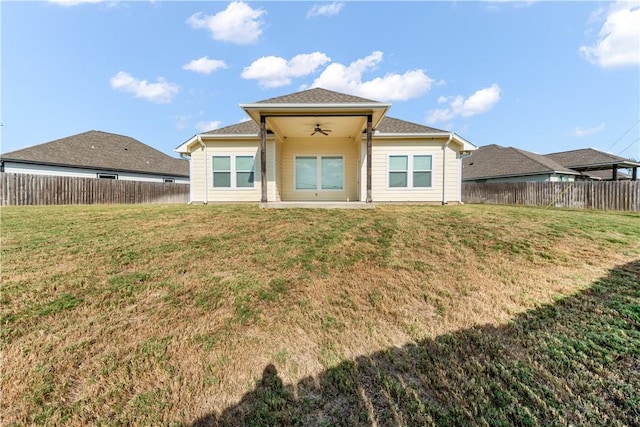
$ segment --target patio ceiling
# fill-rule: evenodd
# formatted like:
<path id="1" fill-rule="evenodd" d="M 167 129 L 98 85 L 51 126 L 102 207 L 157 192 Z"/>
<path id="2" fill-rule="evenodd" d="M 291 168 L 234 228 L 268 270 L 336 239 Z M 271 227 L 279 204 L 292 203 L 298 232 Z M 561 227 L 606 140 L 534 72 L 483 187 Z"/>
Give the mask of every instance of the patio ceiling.
<path id="1" fill-rule="evenodd" d="M 267 117 L 266 123 L 267 127 L 284 140 L 292 138 L 307 138 L 311 137 L 320 139 L 325 138 L 340 138 L 356 140 L 360 139 L 366 126 L 366 116 L 362 115 L 352 116 L 318 116 L 310 115 L 308 116 L 273 116 Z M 328 136 L 318 132 L 312 135 L 316 127 L 320 127 L 323 131 L 327 131 Z"/>

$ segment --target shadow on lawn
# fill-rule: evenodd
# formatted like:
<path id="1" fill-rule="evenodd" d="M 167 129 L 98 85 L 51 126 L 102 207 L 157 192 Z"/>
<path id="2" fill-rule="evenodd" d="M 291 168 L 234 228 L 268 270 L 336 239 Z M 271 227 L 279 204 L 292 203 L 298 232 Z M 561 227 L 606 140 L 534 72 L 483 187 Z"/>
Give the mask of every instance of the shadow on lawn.
<path id="1" fill-rule="evenodd" d="M 588 290 L 518 316 L 509 325 L 477 327 L 360 357 L 346 361 L 325 371 L 316 378 L 307 378 L 294 385 L 284 385 L 273 365 L 266 366 L 261 382 L 238 403 L 219 414 L 212 413 L 194 422 L 193 427 L 224 425 L 472 425 L 640 425 L 640 260 L 610 270 L 608 275 L 594 282 Z"/>

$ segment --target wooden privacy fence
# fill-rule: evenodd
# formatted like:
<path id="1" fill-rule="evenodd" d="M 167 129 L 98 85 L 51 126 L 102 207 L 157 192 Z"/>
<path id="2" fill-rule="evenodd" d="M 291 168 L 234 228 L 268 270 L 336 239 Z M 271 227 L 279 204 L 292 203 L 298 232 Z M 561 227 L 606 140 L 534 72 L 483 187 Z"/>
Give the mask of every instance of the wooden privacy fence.
<path id="1" fill-rule="evenodd" d="M 569 208 L 576 208 L 629 211 L 640 211 L 640 181 L 581 181 L 577 182 L 525 182 L 503 183 L 462 183 L 462 200 L 466 203 L 503 204 L 518 205 L 543 206 Z"/>
<path id="2" fill-rule="evenodd" d="M 7 173 L 0 173 L 0 189 L 1 205 L 5 206 L 16 205 L 55 205 L 78 204 L 144 204 L 189 203 L 189 185 L 185 184 L 165 183 L 73 177 L 35 175 Z"/>

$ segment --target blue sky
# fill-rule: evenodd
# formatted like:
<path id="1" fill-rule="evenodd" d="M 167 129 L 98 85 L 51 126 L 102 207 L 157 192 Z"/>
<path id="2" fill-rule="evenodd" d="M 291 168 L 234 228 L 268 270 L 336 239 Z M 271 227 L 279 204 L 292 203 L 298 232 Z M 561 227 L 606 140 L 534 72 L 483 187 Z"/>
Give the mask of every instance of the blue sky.
<path id="1" fill-rule="evenodd" d="M 316 86 L 391 103 L 390 116 L 455 132 L 477 145 L 499 144 L 544 153 L 591 147 L 639 160 L 640 154 L 640 2 L 554 2 L 550 1 L 430 2 L 293 2 L 143 1 L 129 2 L 68 0 L 33 2 L 1 1 L 1 149 L 3 153 L 94 129 L 131 136 L 174 157 L 174 148 L 198 132 L 234 124 L 247 118 L 237 104 L 254 102 Z"/>

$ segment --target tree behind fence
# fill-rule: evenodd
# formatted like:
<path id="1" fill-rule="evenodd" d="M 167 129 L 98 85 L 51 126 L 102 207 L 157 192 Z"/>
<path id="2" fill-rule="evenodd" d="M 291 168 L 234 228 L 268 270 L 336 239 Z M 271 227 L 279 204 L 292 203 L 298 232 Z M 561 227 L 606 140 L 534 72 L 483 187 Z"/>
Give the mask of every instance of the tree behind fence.
<path id="1" fill-rule="evenodd" d="M 0 173 L 0 190 L 1 204 L 5 206 L 16 205 L 54 205 L 77 204 L 141 204 L 188 203 L 190 186 L 186 184 L 164 183 L 72 177 L 4 173 Z"/>
<path id="2" fill-rule="evenodd" d="M 580 181 L 578 182 L 525 182 L 503 183 L 464 183 L 462 187 L 462 200 L 466 203 L 505 204 L 516 205 L 543 206 L 569 208 L 576 208 L 629 211 L 640 212 L 640 181 Z"/>

